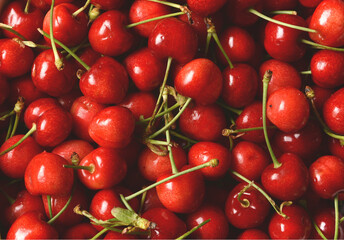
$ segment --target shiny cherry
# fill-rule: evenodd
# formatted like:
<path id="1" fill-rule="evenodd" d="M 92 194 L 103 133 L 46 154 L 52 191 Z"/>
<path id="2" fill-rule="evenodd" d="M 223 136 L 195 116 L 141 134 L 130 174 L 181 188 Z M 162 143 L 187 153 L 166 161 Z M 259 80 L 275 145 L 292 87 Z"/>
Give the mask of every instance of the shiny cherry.
<path id="1" fill-rule="evenodd" d="M 124 0 L 91 0 L 91 3 L 97 7 L 98 8 L 105 10 L 119 9 L 124 5 L 126 1 Z"/>
<path id="2" fill-rule="evenodd" d="M 98 232 L 91 223 L 81 223 L 67 229 L 66 230 L 62 237 L 64 238 L 62 239 L 89 239 L 96 235 Z"/>
<path id="3" fill-rule="evenodd" d="M 226 3 L 228 1 L 224 0 L 213 1 L 211 0 L 205 0 L 201 1 L 195 0 L 186 0 L 187 4 L 191 11 L 193 11 L 205 17 L 215 13 L 221 9 Z"/>
<path id="4" fill-rule="evenodd" d="M 65 141 L 60 144 L 53 149 L 52 153 L 56 154 L 62 157 L 72 164 L 71 159 L 72 154 L 76 153 L 81 161 L 81 159 L 82 159 L 92 151 L 94 150 L 94 148 L 89 142 L 82 140 L 77 139 L 75 140 L 71 140 Z"/>
<path id="5" fill-rule="evenodd" d="M 147 191 L 145 200 L 143 206 L 143 212 L 145 212 L 149 210 L 149 209 L 158 208 L 164 208 L 164 207 L 160 201 L 157 194 L 156 189 L 157 188 L 153 188 Z"/>
<path id="6" fill-rule="evenodd" d="M 250 240 L 255 239 L 268 239 L 269 237 L 265 232 L 259 229 L 253 228 L 255 229 L 248 229 L 242 232 L 237 238 L 240 239 L 246 239 Z"/>
<path id="7" fill-rule="evenodd" d="M 344 124 L 341 120 L 344 115 L 344 88 L 341 88 L 331 95 L 324 104 L 323 109 L 323 117 L 325 122 L 330 129 L 336 133 L 339 134 L 343 135 L 344 133 Z"/>
<path id="8" fill-rule="evenodd" d="M 151 117 L 153 114 L 156 103 L 156 99 L 155 95 L 149 92 L 134 92 L 132 93 L 127 95 L 127 97 L 118 105 L 128 108 L 133 114 L 136 120 L 140 120 L 140 117 L 147 118 Z"/>
<path id="9" fill-rule="evenodd" d="M 327 239 L 332 239 L 334 238 L 335 228 L 335 213 L 333 208 L 325 207 L 321 207 L 321 208 L 317 210 L 313 217 L 315 224 L 316 224 Z M 340 239 L 344 237 L 344 228 L 343 224 L 339 224 L 338 233 L 338 239 Z M 322 238 L 317 232 L 314 227 L 312 230 L 311 238 L 314 239 L 322 239 Z"/>

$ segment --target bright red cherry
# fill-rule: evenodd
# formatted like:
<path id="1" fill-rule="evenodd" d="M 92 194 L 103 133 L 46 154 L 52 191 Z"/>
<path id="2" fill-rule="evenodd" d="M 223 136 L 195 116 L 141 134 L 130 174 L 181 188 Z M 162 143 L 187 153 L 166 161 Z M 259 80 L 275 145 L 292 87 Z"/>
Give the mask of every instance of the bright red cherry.
<path id="1" fill-rule="evenodd" d="M 332 138 L 331 138 L 329 139 L 328 140 L 328 148 L 331 154 L 338 157 L 342 159 L 344 159 L 344 145 L 342 145 L 340 140 Z"/>
<path id="2" fill-rule="evenodd" d="M 327 239 L 332 239 L 334 238 L 335 228 L 335 213 L 333 208 L 327 207 L 322 207 L 315 213 L 313 217 L 315 224 L 316 224 Z M 339 224 L 338 233 L 338 239 L 342 239 L 344 236 L 344 228 L 343 224 Z M 322 238 L 313 227 L 311 237 L 313 239 L 322 239 Z"/>
<path id="3" fill-rule="evenodd" d="M 82 159 L 92 151 L 94 150 L 94 148 L 90 143 L 83 140 L 77 140 L 71 140 L 65 141 L 60 144 L 53 149 L 52 153 L 56 154 L 62 157 L 72 164 L 71 159 L 72 154 L 77 153 L 80 160 Z"/>
<path id="4" fill-rule="evenodd" d="M 255 229 L 255 228 L 253 229 L 248 229 L 242 232 L 238 237 L 238 239 L 245 239 L 249 240 L 256 239 L 269 239 L 269 237 L 266 233 L 259 229 Z"/>
<path id="5" fill-rule="evenodd" d="M 97 7 L 98 8 L 105 10 L 119 9 L 124 5 L 126 1 L 124 0 L 91 0 L 91 3 Z"/>
<path id="6" fill-rule="evenodd" d="M 327 100 L 335 91 L 334 89 L 328 89 L 320 87 L 316 85 L 314 85 L 310 88 L 312 88 L 314 92 L 314 96 L 313 100 L 317 110 L 321 112 L 322 109 L 324 104 Z"/>
<path id="7" fill-rule="evenodd" d="M 219 0 L 215 1 L 211 0 L 201 0 L 203 1 L 195 0 L 186 0 L 187 4 L 191 11 L 193 11 L 201 15 L 206 17 L 207 16 L 215 13 L 219 10 L 226 4 L 226 0 Z"/>
<path id="8" fill-rule="evenodd" d="M 328 98 L 323 107 L 323 117 L 325 122 L 330 129 L 336 133 L 339 134 L 343 135 L 344 133 L 344 124 L 342 120 L 344 115 L 344 88 L 341 88 L 334 93 Z"/>
<path id="9" fill-rule="evenodd" d="M 134 92 L 132 93 L 127 95 L 127 97 L 118 105 L 128 108 L 133 114 L 136 120 L 139 120 L 141 116 L 144 118 L 148 118 L 152 116 L 157 101 L 155 95 L 151 93 L 147 92 Z"/>

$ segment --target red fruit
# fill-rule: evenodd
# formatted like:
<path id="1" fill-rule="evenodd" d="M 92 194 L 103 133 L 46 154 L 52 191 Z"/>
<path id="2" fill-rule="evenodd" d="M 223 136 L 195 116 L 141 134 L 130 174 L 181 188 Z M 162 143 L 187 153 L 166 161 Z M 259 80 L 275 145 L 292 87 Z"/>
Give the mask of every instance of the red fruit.
<path id="1" fill-rule="evenodd" d="M 127 108 L 132 112 L 134 116 L 137 121 L 142 117 L 144 118 L 148 118 L 152 116 L 155 108 L 156 102 L 156 98 L 154 94 L 147 92 L 135 92 L 133 93 L 127 95 L 127 96 L 119 105 Z"/>
<path id="2" fill-rule="evenodd" d="M 63 158 L 55 154 L 46 152 L 45 151 L 37 155 L 31 160 L 26 169 L 24 178 L 25 182 L 26 189 L 33 195 L 40 195 L 44 194 L 51 195 L 66 195 L 70 193 L 74 181 L 73 174 L 73 170 L 65 168 L 62 166 L 69 163 Z"/>
<path id="3" fill-rule="evenodd" d="M 80 223 L 66 230 L 63 236 L 62 235 L 63 239 L 90 239 L 98 233 L 98 232 L 91 223 Z"/>
<path id="4" fill-rule="evenodd" d="M 255 239 L 268 239 L 269 237 L 266 233 L 261 230 L 257 229 L 248 229 L 244 231 L 238 236 L 238 239 L 246 239 L 250 240 Z"/>
<path id="5" fill-rule="evenodd" d="M 263 8 L 263 2 L 265 1 L 259 0 L 228 0 L 228 2 L 226 6 L 227 16 L 231 22 L 235 24 L 236 25 L 243 26 L 247 26 L 252 25 L 258 20 L 257 16 L 248 12 L 249 8 L 252 8 L 260 12 L 262 12 Z"/>
<path id="6" fill-rule="evenodd" d="M 328 147 L 331 154 L 338 157 L 342 159 L 344 159 L 344 145 L 342 145 L 340 140 L 332 138 L 331 138 L 329 139 L 328 140 Z"/>
<path id="7" fill-rule="evenodd" d="M 322 207 L 315 213 L 313 217 L 315 224 L 316 224 L 327 239 L 332 239 L 334 238 L 335 228 L 335 213 L 333 208 L 330 208 Z M 342 239 L 344 236 L 344 228 L 343 224 L 339 224 L 338 233 L 338 239 Z M 317 232 L 314 227 L 312 230 L 311 238 L 314 239 L 322 239 L 322 238 Z"/>
<path id="8" fill-rule="evenodd" d="M 91 48 L 93 47 L 86 47 L 85 49 L 81 50 L 79 54 L 78 55 L 82 61 L 88 65 L 88 66 L 92 66 L 101 56 L 102 55 Z M 77 65 L 78 69 L 82 69 L 87 70 L 77 61 L 75 61 Z"/>
<path id="9" fill-rule="evenodd" d="M 336 133 L 342 135 L 344 134 L 344 124 L 342 120 L 344 116 L 344 88 L 341 88 L 331 95 L 324 104 L 323 109 L 323 117 L 325 122 L 330 129 Z"/>
<path id="10" fill-rule="evenodd" d="M 317 7 L 322 0 L 299 0 L 299 3 L 305 7 L 309 8 L 313 8 Z"/>
<path id="11" fill-rule="evenodd" d="M 191 11 L 193 11 L 201 15 L 206 17 L 207 16 L 215 13 L 221 9 L 226 3 L 226 0 L 219 0 L 215 1 L 211 0 L 201 0 L 203 1 L 197 0 L 186 0 L 187 4 Z"/>
<path id="12" fill-rule="evenodd" d="M 145 200 L 143 207 L 143 212 L 145 212 L 149 210 L 149 209 L 158 208 L 164 208 L 164 207 L 160 201 L 157 194 L 156 189 L 157 188 L 153 188 L 149 190 L 148 189 Z"/>
<path id="13" fill-rule="evenodd" d="M 297 0 L 264 0 L 263 2 L 264 6 L 264 10 L 268 12 L 271 11 L 277 10 L 290 9 L 295 9 L 297 5 Z"/>
<path id="14" fill-rule="evenodd" d="M 69 140 L 62 143 L 55 147 L 52 151 L 52 153 L 56 154 L 62 157 L 67 160 L 70 164 L 72 164 L 71 159 L 72 154 L 76 153 L 78 156 L 80 160 L 81 160 L 92 151 L 94 150 L 94 147 L 89 143 L 83 140 Z"/>
<path id="15" fill-rule="evenodd" d="M 10 86 L 8 83 L 6 78 L 1 75 L 0 76 L 0 105 L 3 104 L 8 97 L 12 95 L 9 94 Z M 16 98 L 14 102 L 17 100 Z"/>
<path id="16" fill-rule="evenodd" d="M 98 8 L 105 10 L 119 9 L 124 5 L 126 1 L 124 0 L 91 0 L 91 3 L 97 7 Z"/>
<path id="17" fill-rule="evenodd" d="M 210 60 L 203 58 L 193 60 L 185 65 L 178 73 L 174 81 L 175 87 L 176 89 L 181 95 L 193 98 L 196 102 L 198 104 L 208 105 L 214 103 L 218 99 L 220 95 L 222 90 L 223 80 L 220 69 Z"/>
<path id="18" fill-rule="evenodd" d="M 332 89 L 328 89 L 320 87 L 316 85 L 313 85 L 312 88 L 314 92 L 314 98 L 313 100 L 317 110 L 320 111 L 324 108 L 323 107 L 324 104 L 327 100 L 334 92 L 336 90 Z"/>
<path id="19" fill-rule="evenodd" d="M 122 54 L 128 51 L 132 46 L 134 42 L 134 36 L 124 27 L 128 24 L 128 20 L 126 15 L 116 10 L 110 10 L 100 15 L 92 24 L 89 30 L 88 34 L 88 38 L 91 45 L 94 50 L 102 54 L 110 56 L 117 56 Z"/>

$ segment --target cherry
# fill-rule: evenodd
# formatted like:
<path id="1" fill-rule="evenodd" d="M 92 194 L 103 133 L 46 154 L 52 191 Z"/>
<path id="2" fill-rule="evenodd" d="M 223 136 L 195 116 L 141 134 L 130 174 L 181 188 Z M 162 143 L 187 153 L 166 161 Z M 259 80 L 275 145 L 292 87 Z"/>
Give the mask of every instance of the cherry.
<path id="1" fill-rule="evenodd" d="M 264 169 L 269 165 L 270 161 L 268 156 L 266 152 L 258 145 L 252 142 L 246 141 L 241 141 L 236 144 L 232 151 L 231 169 L 237 172 L 250 180 L 255 181 L 259 180 Z"/>
<path id="2" fill-rule="evenodd" d="M 340 140 L 334 138 L 330 138 L 329 140 L 328 138 L 328 147 L 331 154 L 338 157 L 342 159 L 344 159 L 344 146 L 342 145 Z"/>
<path id="3" fill-rule="evenodd" d="M 312 79 L 315 84 L 321 87 L 326 88 L 333 88 L 338 87 L 344 85 L 344 53 L 337 52 L 328 50 L 320 50 L 312 56 L 311 63 L 310 68 L 311 66 Z"/>
<path id="4" fill-rule="evenodd" d="M 209 167 L 201 169 L 202 174 L 206 179 L 215 180 L 219 179 L 225 175 L 229 168 L 231 163 L 231 155 L 227 148 L 217 143 L 209 142 L 198 142 L 191 147 L 188 154 L 188 158 L 190 166 L 195 166 L 203 164 L 213 159 L 217 159 L 219 162 L 218 166 L 213 168 Z"/>
<path id="5" fill-rule="evenodd" d="M 339 47 L 344 45 L 344 26 L 336 23 L 344 21 L 344 5 L 343 1 L 339 0 L 325 0 L 320 3 L 315 10 L 310 21 L 309 27 L 318 31 L 314 33 L 309 33 L 310 38 L 314 41 L 323 45 L 335 47 Z"/>
<path id="6" fill-rule="evenodd" d="M 189 230 L 196 226 L 209 219 L 212 220 L 191 234 L 191 237 L 195 239 L 225 239 L 228 237 L 229 229 L 228 223 L 225 215 L 221 208 L 215 206 L 209 205 L 205 205 L 200 207 L 197 211 L 192 213 L 187 216 L 186 223 Z"/>
<path id="7" fill-rule="evenodd" d="M 79 165 L 83 167 L 87 167 L 87 169 L 82 169 L 78 170 L 78 175 L 80 180 L 87 188 L 92 189 L 103 189 L 112 187 L 120 182 L 125 177 L 127 170 L 127 166 L 125 161 L 119 154 L 115 149 L 99 147 L 90 153 L 82 159 Z"/>
<path id="8" fill-rule="evenodd" d="M 191 172 L 173 179 L 161 184 L 156 187 L 158 196 L 161 202 L 165 207 L 171 211 L 178 213 L 189 213 L 195 211 L 202 203 L 204 197 L 205 191 L 205 187 L 203 178 L 200 172 Z M 171 176 L 171 174 L 160 176 L 157 180 L 157 182 L 162 180 L 167 177 Z M 190 167 L 187 166 L 183 166 L 182 171 Z"/>
<path id="9" fill-rule="evenodd" d="M 269 225 L 269 234 L 272 239 L 308 239 L 310 235 L 311 231 L 311 220 L 306 211 L 301 207 L 297 205 L 293 205 L 289 206 L 285 206 L 283 209 L 283 213 L 289 217 L 285 218 L 275 213 L 270 220 Z"/>
<path id="10" fill-rule="evenodd" d="M 41 10 L 35 7 L 30 6 L 29 11 L 25 12 L 25 7 L 24 2 L 20 1 L 14 1 L 8 4 L 6 8 L 3 12 L 1 18 L 1 22 L 8 25 L 14 27 L 12 28 L 23 36 L 28 40 L 35 42 L 41 39 L 41 35 L 36 29 L 42 26 L 44 16 Z M 4 35 L 9 38 L 17 37 L 16 35 L 8 31 L 4 31 Z"/>
<path id="11" fill-rule="evenodd" d="M 237 108 L 241 108 L 246 106 L 253 102 L 257 92 L 258 86 L 258 77 L 257 73 L 254 68 L 247 64 L 234 64 L 234 68 L 227 67 L 222 74 L 224 81 L 222 94 L 222 98 L 226 104 L 232 107 Z"/>
<path id="12" fill-rule="evenodd" d="M 333 94 L 335 90 L 333 89 L 328 89 L 320 87 L 316 85 L 315 84 L 312 88 L 314 92 L 314 96 L 313 101 L 317 110 L 320 111 L 324 108 L 323 107 L 324 104 L 331 95 Z"/>
<path id="13" fill-rule="evenodd" d="M 128 51 L 132 46 L 134 42 L 134 36 L 124 27 L 128 22 L 127 16 L 121 12 L 116 10 L 111 10 L 105 12 L 98 17 L 92 24 L 89 30 L 88 34 L 88 38 L 91 45 L 94 50 L 102 54 L 110 56 L 117 56 L 122 54 Z"/>
<path id="14" fill-rule="evenodd" d="M 72 163 L 72 158 L 71 160 L 72 155 L 76 153 L 81 161 L 84 157 L 94 150 L 93 146 L 89 143 L 83 140 L 69 140 L 63 142 L 57 146 L 52 150 L 52 153 L 56 154 L 62 157 L 67 160 L 71 165 Z"/>
<path id="15" fill-rule="evenodd" d="M 135 119 L 131 111 L 124 107 L 118 106 L 111 106 L 113 107 L 108 107 L 102 110 L 95 115 L 91 123 L 90 123 L 88 131 L 92 139 L 101 146 L 105 147 L 118 148 L 122 148 L 129 144 L 130 141 L 135 128 Z"/>
<path id="16" fill-rule="evenodd" d="M 67 229 L 66 230 L 65 234 L 62 236 L 64 240 L 65 239 L 89 239 L 96 235 L 98 232 L 93 226 L 92 224 L 88 223 L 81 223 Z"/>
<path id="17" fill-rule="evenodd" d="M 73 89 L 73 90 L 59 97 L 58 96 L 58 100 L 63 109 L 67 110 L 65 111 L 70 111 L 71 108 L 73 103 L 78 97 L 82 96 L 82 94 L 79 89 Z"/>
<path id="18" fill-rule="evenodd" d="M 257 229 L 248 229 L 244 231 L 236 238 L 241 239 L 268 239 L 269 237 L 266 233 L 261 230 Z"/>
<path id="19" fill-rule="evenodd" d="M 0 75 L 0 105 L 4 103 L 6 99 L 10 96 L 12 96 L 13 95 L 9 94 L 10 87 L 9 83 L 8 83 L 6 78 L 4 76 Z M 15 102 L 18 98 L 18 97 L 13 101 Z"/>
<path id="20" fill-rule="evenodd" d="M 313 8 L 317 7 L 322 0 L 299 0 L 299 3 L 305 7 L 309 8 Z"/>
<path id="21" fill-rule="evenodd" d="M 101 56 L 102 55 L 91 48 L 93 47 L 87 47 L 82 50 L 81 51 L 78 55 L 81 60 L 86 64 L 89 66 L 92 66 Z M 83 69 L 87 70 L 84 66 L 79 63 L 81 62 L 75 61 L 78 67 L 78 69 Z"/>
<path id="22" fill-rule="evenodd" d="M 70 3 L 74 1 L 75 0 L 55 0 L 55 5 L 58 5 L 64 3 Z M 47 4 L 51 5 L 52 4 L 52 0 L 44 0 Z"/>
<path id="23" fill-rule="evenodd" d="M 344 106 L 343 102 L 344 96 L 344 88 L 341 88 L 331 95 L 324 104 L 323 109 L 323 117 L 326 124 L 331 130 L 338 134 L 344 135 L 344 125 L 342 121 L 341 120 L 343 116 L 344 112 Z"/>
<path id="24" fill-rule="evenodd" d="M 226 126 L 226 119 L 223 110 L 215 104 L 205 106 L 196 104 L 195 105 L 187 107 L 181 115 L 179 119 L 179 125 L 180 129 L 185 135 L 190 137 L 193 139 L 201 141 L 214 141 L 218 140 L 221 136 L 221 132 Z"/>
<path id="25" fill-rule="evenodd" d="M 269 11 L 281 10 L 290 9 L 295 9 L 297 5 L 297 0 L 264 0 L 263 2 L 264 6 L 264 10 Z"/>
<path id="26" fill-rule="evenodd" d="M 42 11 L 43 12 L 47 12 L 49 10 L 51 2 L 49 5 L 46 0 L 31 0 L 30 3 L 31 4 Z M 58 0 L 55 2 L 60 1 Z"/>
<path id="27" fill-rule="evenodd" d="M 187 4 L 190 9 L 198 14 L 202 15 L 203 16 L 208 16 L 215 13 L 220 9 L 226 4 L 226 0 L 220 0 L 216 1 L 208 0 L 199 1 L 195 0 L 186 0 Z"/>
<path id="28" fill-rule="evenodd" d="M 158 208 L 164 208 L 164 207 L 160 201 L 157 194 L 156 189 L 157 188 L 152 188 L 146 192 L 146 195 L 145 200 L 143 206 L 143 212 L 145 212 L 149 210 L 149 209 Z"/>
<path id="29" fill-rule="evenodd" d="M 148 148 L 145 148 L 141 153 L 139 157 L 138 164 L 139 170 L 143 177 L 150 181 L 156 181 L 159 177 L 163 175 L 172 173 L 171 163 L 170 162 L 170 158 L 168 154 L 164 155 L 159 155 L 155 153 Z M 178 170 L 180 170 L 183 166 L 187 164 L 187 157 L 185 152 L 180 146 L 176 145 L 177 146 L 172 146 L 172 153 L 174 161 Z"/>
<path id="30" fill-rule="evenodd" d="M 344 169 L 344 163 L 342 159 L 335 156 L 327 155 L 322 156 L 312 163 L 312 164 L 309 168 L 309 173 L 311 182 L 311 186 L 314 191 L 321 197 L 326 199 L 330 199 L 334 197 L 338 192 L 344 191 L 344 181 L 341 174 Z"/>
<path id="31" fill-rule="evenodd" d="M 112 58 L 104 56 L 98 59 L 86 73 L 82 75 L 79 84 L 80 89 L 83 94 L 93 100 L 100 104 L 117 104 L 123 100 L 127 93 L 129 82 L 128 76 L 126 71 L 124 67 L 118 62 Z"/>
<path id="32" fill-rule="evenodd" d="M 12 225 L 7 234 L 7 239 L 57 239 L 58 235 L 57 231 L 50 225 L 43 220 L 44 218 L 43 214 L 35 211 L 32 211 L 24 214 L 15 221 Z"/>
<path id="33" fill-rule="evenodd" d="M 214 103 L 218 99 L 220 95 L 222 90 L 223 80 L 220 69 L 211 61 L 207 59 L 203 58 L 198 58 L 200 59 L 195 59 L 186 64 L 178 73 L 174 81 L 175 88 L 181 95 L 193 98 L 197 104 L 207 105 Z"/>
<path id="34" fill-rule="evenodd" d="M 105 10 L 119 9 L 124 5 L 126 1 L 124 0 L 91 0 L 91 3 L 97 7 L 98 8 Z"/>
<path id="35" fill-rule="evenodd" d="M 186 63 L 192 60 L 197 52 L 198 42 L 197 34 L 190 25 L 186 23 L 175 18 L 167 18 L 160 21 L 153 30 L 149 37 L 148 42 L 148 47 L 154 51 L 158 56 L 163 58 L 170 57 L 181 63 Z"/>
<path id="36" fill-rule="evenodd" d="M 250 13 L 248 11 L 249 8 L 253 8 L 258 11 L 261 12 L 263 9 L 263 2 L 265 1 L 259 0 L 228 0 L 226 7 L 227 17 L 230 21 L 236 25 L 243 26 L 248 26 L 252 25 L 258 20 L 257 16 Z"/>
<path id="37" fill-rule="evenodd" d="M 0 168 L 3 173 L 8 176 L 12 178 L 23 178 L 24 176 L 25 170 L 27 166 L 33 157 L 43 151 L 42 149 L 32 137 L 28 137 L 19 145 L 15 148 L 0 157 Z M 0 148 L 0 152 L 2 152 L 10 147 L 19 141 L 24 135 L 15 135 L 7 140 Z"/>
<path id="38" fill-rule="evenodd" d="M 150 91 L 155 89 L 161 85 L 164 75 L 165 64 L 163 63 L 161 59 L 156 56 L 149 48 L 144 48 L 134 52 L 127 56 L 124 62 L 125 67 L 129 75 L 138 89 L 142 91 Z M 141 2 L 146 2 L 145 0 Z"/>
<path id="39" fill-rule="evenodd" d="M 69 163 L 63 158 L 55 154 L 46 152 L 44 152 L 36 155 L 29 163 L 26 169 L 24 178 L 25 182 L 26 189 L 33 195 L 40 195 L 44 194 L 51 195 L 68 195 L 71 191 L 74 180 L 73 177 L 73 170 L 65 168 L 62 166 Z"/>
<path id="40" fill-rule="evenodd" d="M 323 208 L 318 209 L 314 215 L 313 218 L 315 223 L 319 228 L 326 238 L 329 239 L 334 238 L 335 226 L 335 215 L 334 210 L 335 209 L 331 208 L 321 207 Z M 339 224 L 338 235 L 338 239 L 340 239 L 344 237 L 344 228 L 343 224 Z M 311 235 L 312 239 L 322 239 L 321 237 L 313 227 Z"/>

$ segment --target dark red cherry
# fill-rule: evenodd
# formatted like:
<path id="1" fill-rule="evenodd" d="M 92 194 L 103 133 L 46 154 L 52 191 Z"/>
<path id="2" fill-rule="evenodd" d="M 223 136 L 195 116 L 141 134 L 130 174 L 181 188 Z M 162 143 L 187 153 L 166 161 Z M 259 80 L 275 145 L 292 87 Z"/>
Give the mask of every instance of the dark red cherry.
<path id="1" fill-rule="evenodd" d="M 80 89 L 83 94 L 93 100 L 100 104 L 117 104 L 123 100 L 127 93 L 129 82 L 128 76 L 126 71 L 124 67 L 117 61 L 112 58 L 104 56 L 98 59 L 92 66 L 89 71 L 82 75 L 79 84 Z"/>
<path id="2" fill-rule="evenodd" d="M 157 101 L 155 95 L 151 93 L 147 92 L 134 92 L 132 93 L 127 95 L 127 97 L 118 105 L 128 108 L 133 114 L 136 120 L 139 120 L 141 116 L 144 118 L 148 118 L 152 116 Z"/>
<path id="3" fill-rule="evenodd" d="M 122 181 L 125 176 L 127 172 L 127 166 L 125 161 L 115 149 L 99 147 L 91 152 L 87 156 L 82 159 L 79 165 L 89 167 L 92 169 L 90 170 L 78 169 L 78 175 L 80 180 L 87 188 L 92 189 L 103 189 L 112 187 Z"/>
<path id="4" fill-rule="evenodd" d="M 80 90 L 78 89 L 72 89 L 71 91 L 66 94 L 63 95 L 58 97 L 58 101 L 64 110 L 65 109 L 66 111 L 70 111 L 70 110 L 74 101 L 78 98 L 82 96 L 82 94 Z"/>
<path id="5" fill-rule="evenodd" d="M 82 140 L 76 139 L 78 140 L 71 140 L 65 141 L 60 144 L 53 149 L 52 153 L 56 154 L 62 157 L 72 164 L 71 158 L 72 154 L 77 153 L 80 160 L 81 160 L 92 151 L 94 150 L 93 146 L 89 143 L 83 140 Z"/>
<path id="6" fill-rule="evenodd" d="M 247 9 L 252 8 L 260 12 L 262 12 L 263 8 L 263 2 L 265 1 L 259 0 L 229 0 L 227 1 L 226 10 L 227 14 L 226 16 L 230 21 L 236 25 L 243 26 L 249 26 L 254 24 L 258 19 L 257 15 L 251 14 Z"/>
<path id="7" fill-rule="evenodd" d="M 312 29 L 318 31 L 314 33 L 309 33 L 310 38 L 314 41 L 323 45 L 335 47 L 339 47 L 344 45 L 344 26 L 338 23 L 344 21 L 344 2 L 340 0 L 323 0 L 317 7 L 314 11 L 309 26 Z"/>
<path id="8" fill-rule="evenodd" d="M 75 0 L 55 0 L 55 5 L 58 5 L 64 3 L 70 3 L 74 1 Z M 51 5 L 52 4 L 52 0 L 44 0 L 47 4 Z"/>
<path id="9" fill-rule="evenodd" d="M 215 141 L 222 137 L 222 131 L 226 126 L 226 119 L 223 110 L 218 106 L 213 104 L 205 106 L 196 104 L 195 105 L 187 107 L 181 115 L 179 121 L 179 126 L 181 131 L 186 135 L 196 140 L 203 141 Z"/>
<path id="10" fill-rule="evenodd" d="M 338 157 L 342 159 L 344 159 L 344 145 L 342 145 L 340 140 L 333 138 L 329 138 L 328 141 L 328 148 L 331 154 Z"/>
<path id="11" fill-rule="evenodd" d="M 12 225 L 7 234 L 7 239 L 58 239 L 58 233 L 53 227 L 43 220 L 44 216 L 43 214 L 35 211 L 30 212 L 26 213 L 17 219 Z"/>
<path id="12" fill-rule="evenodd" d="M 150 238 L 153 239 L 174 239 L 182 235 L 183 234 L 187 231 L 186 226 L 186 224 L 177 216 L 174 213 L 167 209 L 163 208 L 154 208 L 145 212 L 142 216 L 144 218 L 151 221 L 152 222 L 156 223 L 156 227 L 154 229 L 150 230 Z"/>
<path id="13" fill-rule="evenodd" d="M 338 192 L 344 191 L 344 180 L 342 176 L 344 169 L 344 161 L 336 156 L 326 155 L 319 158 L 315 161 L 312 164 L 309 168 L 309 172 L 311 185 L 312 189 L 321 197 L 326 199 L 330 199 L 334 197 Z"/>
<path id="14" fill-rule="evenodd" d="M 309 8 L 313 8 L 317 7 L 322 0 L 299 0 L 299 3 L 305 7 Z"/>
<path id="15" fill-rule="evenodd" d="M 7 80 L 4 76 L 0 75 L 0 105 L 4 103 L 5 101 L 9 96 L 12 97 L 12 96 L 13 95 L 9 94 L 10 90 L 10 86 L 8 82 L 7 81 Z M 14 101 L 14 104 L 18 98 L 17 96 Z"/>
<path id="16" fill-rule="evenodd" d="M 234 226 L 238 228 L 243 229 L 258 227 L 262 224 L 269 213 L 270 205 L 266 198 L 256 189 L 254 187 L 250 187 L 244 191 L 242 195 L 240 196 L 240 200 L 238 199 L 239 195 L 243 189 L 247 186 L 247 183 L 240 183 L 231 191 L 227 198 L 226 203 L 225 210 L 228 221 Z"/>
<path id="17" fill-rule="evenodd" d="M 263 2 L 264 6 L 264 10 L 268 12 L 271 11 L 280 10 L 291 9 L 295 9 L 297 5 L 297 0 L 264 0 Z"/>
<path id="18" fill-rule="evenodd" d="M 67 229 L 62 237 L 64 238 L 62 239 L 89 239 L 96 235 L 98 232 L 91 223 L 81 223 Z"/>
<path id="19" fill-rule="evenodd" d="M 145 212 L 149 210 L 149 209 L 158 208 L 164 208 L 164 207 L 160 201 L 157 194 L 156 189 L 157 188 L 153 188 L 147 191 L 145 201 L 143 205 L 143 212 Z"/>
<path id="20" fill-rule="evenodd" d="M 186 23 L 175 18 L 167 18 L 160 21 L 156 26 L 152 32 L 149 37 L 148 44 L 149 48 L 153 50 L 160 57 L 164 58 L 171 57 L 178 62 L 182 63 L 186 63 L 192 60 L 197 52 L 198 44 L 198 39 L 196 33 L 190 25 Z"/>
<path id="21" fill-rule="evenodd" d="M 91 3 L 97 7 L 98 8 L 105 10 L 119 9 L 124 5 L 126 1 L 124 0 L 91 0 Z"/>
<path id="22" fill-rule="evenodd" d="M 119 11 L 115 10 L 111 10 L 105 12 L 98 17 L 92 24 L 89 30 L 88 34 L 88 38 L 91 45 L 94 50 L 102 54 L 110 56 L 117 56 L 122 54 L 128 51 L 132 46 L 134 42 L 134 37 L 125 27 L 128 23 L 127 16 L 123 13 Z"/>
<path id="23" fill-rule="evenodd" d="M 344 124 L 342 120 L 344 116 L 344 88 L 341 88 L 331 95 L 324 104 L 323 109 L 323 117 L 325 122 L 330 129 L 336 133 L 339 134 L 343 135 L 344 133 Z"/>
<path id="24" fill-rule="evenodd" d="M 317 210 L 313 217 L 315 224 L 316 224 L 327 239 L 332 239 L 334 238 L 335 228 L 335 213 L 333 208 L 325 207 L 321 207 L 321 208 Z M 340 239 L 344 237 L 344 228 L 343 224 L 339 224 L 338 233 L 338 239 Z M 314 227 L 312 230 L 311 238 L 314 239 L 322 239 L 322 238 L 317 232 Z"/>
<path id="25" fill-rule="evenodd" d="M 89 66 L 92 66 L 101 56 L 101 54 L 97 52 L 91 47 L 86 47 L 86 48 L 80 51 L 80 54 L 78 51 L 78 55 L 81 60 Z M 86 70 L 79 62 L 75 60 L 76 65 L 77 63 L 78 69 L 82 69 Z"/>
<path id="26" fill-rule="evenodd" d="M 266 233 L 259 229 L 255 229 L 255 228 L 253 229 L 248 229 L 242 232 L 237 238 L 240 239 L 245 239 L 249 240 L 256 239 L 268 239 L 269 237 Z"/>
<path id="27" fill-rule="evenodd" d="M 241 108 L 251 103 L 254 99 L 257 93 L 258 85 L 258 77 L 257 73 L 254 68 L 247 64 L 235 64 L 233 68 L 228 67 L 224 70 L 222 74 L 224 81 L 222 93 L 222 98 L 226 104 L 232 107 L 237 108 Z"/>
<path id="28" fill-rule="evenodd" d="M 308 186 L 309 180 L 309 176 L 307 168 L 303 162 L 297 155 L 290 153 L 284 153 L 278 160 L 282 165 L 276 168 L 275 168 L 273 163 L 266 167 L 261 176 L 261 182 L 264 187 L 269 194 L 273 197 L 284 201 L 295 200 L 301 197 L 306 191 Z"/>
<path id="29" fill-rule="evenodd" d="M 335 90 L 333 89 L 329 89 L 320 87 L 316 85 L 314 85 L 310 88 L 312 88 L 314 92 L 314 96 L 313 100 L 317 110 L 318 110 L 320 113 L 323 108 L 324 103 L 326 102 L 329 97 L 333 94 Z"/>
<path id="30" fill-rule="evenodd" d="M 205 17 L 215 13 L 221 9 L 226 3 L 228 1 L 224 0 L 219 0 L 215 1 L 211 0 L 201 0 L 203 1 L 195 0 L 186 0 L 187 4 L 191 11 L 193 11 Z"/>
<path id="31" fill-rule="evenodd" d="M 283 213 L 289 217 L 285 218 L 276 213 L 272 217 L 269 223 L 269 232 L 270 238 L 275 239 L 308 239 L 310 235 L 312 226 L 310 218 L 305 210 L 301 207 L 294 204 L 290 206 L 285 206 L 283 209 Z"/>

